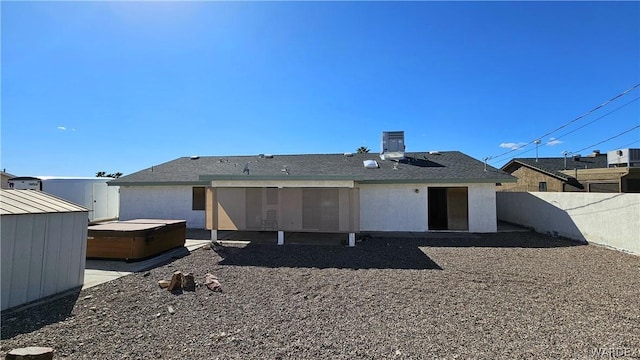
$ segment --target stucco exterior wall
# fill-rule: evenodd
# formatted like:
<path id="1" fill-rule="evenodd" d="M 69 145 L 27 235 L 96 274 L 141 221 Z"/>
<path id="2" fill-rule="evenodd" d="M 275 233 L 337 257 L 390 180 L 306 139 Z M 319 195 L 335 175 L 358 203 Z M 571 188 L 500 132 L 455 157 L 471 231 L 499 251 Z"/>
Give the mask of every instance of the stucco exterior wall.
<path id="1" fill-rule="evenodd" d="M 360 231 L 408 231 L 423 232 L 428 230 L 427 197 L 427 188 L 424 184 L 392 185 L 381 184 L 369 185 L 360 184 L 360 227 Z M 418 189 L 418 194 L 414 191 Z"/>
<path id="2" fill-rule="evenodd" d="M 359 194 L 360 217 L 359 221 L 360 231 L 408 231 L 423 232 L 428 231 L 428 187 L 468 187 L 468 218 L 469 232 L 497 232 L 495 184 L 403 184 L 399 185 L 379 184 L 359 184 Z M 120 186 L 120 220 L 128 220 L 138 218 L 187 219 L 187 228 L 205 228 L 205 211 L 192 211 L 192 186 Z M 286 203 L 287 198 L 281 200 Z"/>
<path id="3" fill-rule="evenodd" d="M 497 232 L 497 222 L 495 192 L 495 184 L 414 184 L 392 185 L 381 184 L 371 185 L 360 184 L 360 231 L 408 231 L 423 232 L 428 231 L 428 187 L 468 187 L 468 214 L 469 232 Z"/>
<path id="4" fill-rule="evenodd" d="M 566 193 L 522 192 L 506 193 L 498 193 L 498 219 L 533 228 L 536 232 L 552 234 L 608 246 L 640 254 L 640 233 L 637 228 L 640 223 L 640 194 L 610 193 Z"/>
<path id="5" fill-rule="evenodd" d="M 192 210 L 192 186 L 120 186 L 120 220 L 129 220 L 139 218 L 174 219 L 186 220 L 188 228 L 205 228 L 205 210 Z"/>
<path id="6" fill-rule="evenodd" d="M 469 205 L 469 232 L 482 233 L 492 233 L 497 232 L 496 188 L 495 184 L 470 184 L 468 193 Z"/>

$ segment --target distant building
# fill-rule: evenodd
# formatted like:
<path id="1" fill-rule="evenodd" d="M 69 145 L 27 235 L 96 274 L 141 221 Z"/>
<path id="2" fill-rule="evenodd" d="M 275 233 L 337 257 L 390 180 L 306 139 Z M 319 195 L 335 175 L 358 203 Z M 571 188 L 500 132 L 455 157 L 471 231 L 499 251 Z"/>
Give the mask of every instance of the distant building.
<path id="1" fill-rule="evenodd" d="M 566 157 L 544 158 L 514 158 L 500 169 L 518 178 L 517 183 L 505 183 L 498 185 L 497 191 L 519 191 L 526 192 L 543 191 L 556 192 L 640 192 L 640 149 L 620 149 L 602 155 L 599 150 L 594 150 L 592 154 L 585 156 L 576 155 Z"/>
<path id="2" fill-rule="evenodd" d="M 9 188 L 9 184 L 8 180 L 12 178 L 15 178 L 15 175 L 10 174 L 4 171 L 0 171 L 1 182 L 0 187 L 0 188 L 4 189 L 8 189 Z"/>

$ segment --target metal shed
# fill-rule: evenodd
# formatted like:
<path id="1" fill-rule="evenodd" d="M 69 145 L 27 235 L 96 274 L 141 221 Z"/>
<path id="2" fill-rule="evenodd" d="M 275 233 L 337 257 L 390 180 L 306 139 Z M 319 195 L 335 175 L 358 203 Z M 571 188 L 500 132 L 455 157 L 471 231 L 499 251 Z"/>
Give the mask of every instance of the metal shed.
<path id="1" fill-rule="evenodd" d="M 1 189 L 0 193 L 1 287 L 1 309 L 4 310 L 83 285 L 85 265 L 88 209 L 67 201 L 39 191 L 29 190 L 9 190 Z"/>

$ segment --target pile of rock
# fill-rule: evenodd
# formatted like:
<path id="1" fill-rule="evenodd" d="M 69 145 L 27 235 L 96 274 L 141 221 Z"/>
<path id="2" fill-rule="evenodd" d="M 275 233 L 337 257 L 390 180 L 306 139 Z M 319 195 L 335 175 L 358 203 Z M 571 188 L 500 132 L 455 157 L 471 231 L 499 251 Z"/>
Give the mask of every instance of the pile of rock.
<path id="1" fill-rule="evenodd" d="M 198 285 L 195 280 L 193 273 L 189 273 L 183 274 L 180 270 L 173 273 L 171 280 L 162 280 L 158 281 L 159 286 L 172 292 L 191 291 L 195 291 Z M 204 281 L 204 285 L 209 289 L 213 291 L 222 292 L 222 287 L 217 277 L 209 273 L 206 273 Z"/>

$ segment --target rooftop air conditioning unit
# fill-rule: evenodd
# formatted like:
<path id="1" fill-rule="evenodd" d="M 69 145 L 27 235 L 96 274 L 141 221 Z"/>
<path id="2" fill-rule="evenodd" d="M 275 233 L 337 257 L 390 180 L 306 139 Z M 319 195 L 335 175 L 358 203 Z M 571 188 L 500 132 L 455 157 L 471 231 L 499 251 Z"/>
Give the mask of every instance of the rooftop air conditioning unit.
<path id="1" fill-rule="evenodd" d="M 382 142 L 380 158 L 383 160 L 401 160 L 405 158 L 405 146 L 404 131 L 384 131 L 382 134 Z"/>

